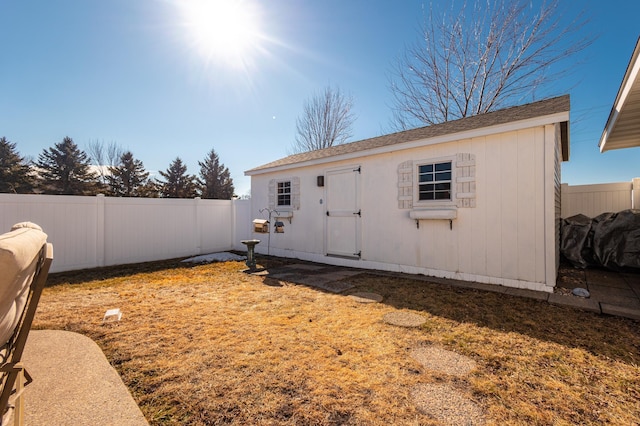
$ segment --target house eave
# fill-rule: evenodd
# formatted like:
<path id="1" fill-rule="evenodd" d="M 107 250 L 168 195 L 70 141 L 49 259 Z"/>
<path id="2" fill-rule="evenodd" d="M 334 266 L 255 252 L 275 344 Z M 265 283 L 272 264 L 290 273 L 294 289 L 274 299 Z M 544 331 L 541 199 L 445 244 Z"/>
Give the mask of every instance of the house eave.
<path id="1" fill-rule="evenodd" d="M 598 145 L 601 152 L 618 149 L 634 147 L 640 146 L 640 37 L 637 42 L 611 110 L 606 123 Z"/>

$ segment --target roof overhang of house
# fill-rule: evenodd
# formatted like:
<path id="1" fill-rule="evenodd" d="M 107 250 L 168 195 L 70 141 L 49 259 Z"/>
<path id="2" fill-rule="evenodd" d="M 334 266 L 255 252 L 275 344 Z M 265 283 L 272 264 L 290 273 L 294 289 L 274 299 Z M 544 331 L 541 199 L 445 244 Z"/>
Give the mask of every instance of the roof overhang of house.
<path id="1" fill-rule="evenodd" d="M 636 147 L 640 146 L 640 37 L 637 42 L 614 103 L 603 132 L 599 142 L 599 146 L 600 152 L 623 148 Z"/>
<path id="2" fill-rule="evenodd" d="M 321 164 L 353 159 L 368 156 L 462 140 L 557 123 L 561 124 L 562 156 L 565 162 L 569 157 L 569 112 L 570 106 L 569 95 L 560 97 L 453 121 L 440 124 L 359 141 L 287 157 L 244 172 L 246 176 L 250 176 Z"/>

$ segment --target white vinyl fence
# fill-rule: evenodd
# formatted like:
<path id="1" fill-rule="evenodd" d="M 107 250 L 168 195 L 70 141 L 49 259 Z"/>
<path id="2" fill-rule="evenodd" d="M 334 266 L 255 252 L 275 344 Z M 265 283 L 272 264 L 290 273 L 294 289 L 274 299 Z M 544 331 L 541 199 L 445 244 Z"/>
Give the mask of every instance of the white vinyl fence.
<path id="1" fill-rule="evenodd" d="M 594 217 L 602 213 L 609 212 L 617 212 L 628 209 L 640 209 L 640 178 L 635 178 L 630 182 L 570 186 L 566 184 L 562 184 L 561 189 L 561 217 L 566 218 L 578 214 L 582 214 L 590 217 Z"/>
<path id="2" fill-rule="evenodd" d="M 92 197 L 76 196 L 32 195 L 0 194 L 0 233 L 7 232 L 15 223 L 27 221 L 38 223 L 48 235 L 48 241 L 54 245 L 54 260 L 50 271 L 54 272 L 165 259 L 230 250 L 247 250 L 239 241 L 251 237 L 250 200 L 159 199 L 107 197 L 100 195 Z"/>

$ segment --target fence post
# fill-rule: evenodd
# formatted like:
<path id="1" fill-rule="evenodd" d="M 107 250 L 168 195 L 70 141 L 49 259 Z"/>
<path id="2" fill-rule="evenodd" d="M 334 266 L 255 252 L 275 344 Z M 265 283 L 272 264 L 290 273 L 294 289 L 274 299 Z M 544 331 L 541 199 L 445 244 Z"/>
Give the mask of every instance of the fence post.
<path id="1" fill-rule="evenodd" d="M 198 255 L 202 254 L 202 240 L 203 236 L 202 227 L 202 221 L 200 209 L 201 209 L 201 197 L 194 197 L 195 219 L 195 235 L 196 239 L 195 244 L 196 245 L 195 250 Z"/>
<path id="2" fill-rule="evenodd" d="M 631 208 L 634 209 L 640 209 L 640 178 L 633 178 L 632 181 L 632 199 Z"/>
<path id="3" fill-rule="evenodd" d="M 97 194 L 96 199 L 96 263 L 98 267 L 105 266 L 105 243 L 106 245 L 105 236 L 105 194 Z"/>

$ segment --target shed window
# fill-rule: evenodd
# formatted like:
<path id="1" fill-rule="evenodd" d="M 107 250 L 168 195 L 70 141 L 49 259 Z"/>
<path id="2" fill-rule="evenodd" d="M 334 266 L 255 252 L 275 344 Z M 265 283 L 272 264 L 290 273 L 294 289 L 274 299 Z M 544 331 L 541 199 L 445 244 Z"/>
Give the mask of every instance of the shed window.
<path id="1" fill-rule="evenodd" d="M 277 182 L 277 206 L 291 206 L 291 181 Z"/>
<path id="2" fill-rule="evenodd" d="M 441 162 L 426 164 L 420 164 L 417 166 L 418 178 L 418 201 L 434 201 L 443 200 L 448 201 L 452 200 L 452 193 L 451 189 L 452 181 L 452 161 Z"/>

